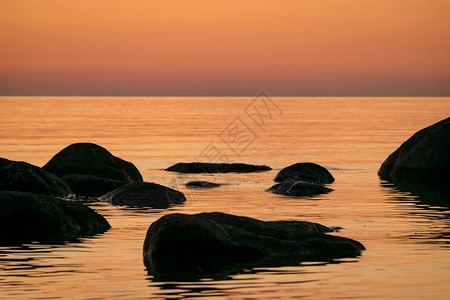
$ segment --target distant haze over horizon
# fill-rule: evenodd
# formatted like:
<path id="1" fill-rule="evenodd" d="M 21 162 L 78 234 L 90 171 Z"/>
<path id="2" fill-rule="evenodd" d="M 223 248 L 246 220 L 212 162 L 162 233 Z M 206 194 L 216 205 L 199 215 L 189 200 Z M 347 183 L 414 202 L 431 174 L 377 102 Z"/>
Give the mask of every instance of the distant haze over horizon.
<path id="1" fill-rule="evenodd" d="M 0 10 L 0 96 L 256 96 L 262 89 L 272 96 L 406 96 L 450 96 L 450 0 L 385 0 L 363 1 L 355 0 L 287 1 L 198 1 L 121 1 L 13 0 L 1 2 Z"/>

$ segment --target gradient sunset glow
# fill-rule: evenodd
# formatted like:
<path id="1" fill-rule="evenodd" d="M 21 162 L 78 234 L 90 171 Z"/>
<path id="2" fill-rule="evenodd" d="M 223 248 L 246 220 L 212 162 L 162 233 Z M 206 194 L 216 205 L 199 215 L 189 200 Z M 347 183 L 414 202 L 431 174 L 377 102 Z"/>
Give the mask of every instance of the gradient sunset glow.
<path id="1" fill-rule="evenodd" d="M 450 96 L 450 1 L 381 0 L 371 1 L 350 0 L 344 1 L 78 1 L 47 0 L 39 1 L 3 0 L 0 5 L 0 95 L 27 95 L 184 96 L 254 96 L 262 89 L 272 95 L 287 96 Z"/>

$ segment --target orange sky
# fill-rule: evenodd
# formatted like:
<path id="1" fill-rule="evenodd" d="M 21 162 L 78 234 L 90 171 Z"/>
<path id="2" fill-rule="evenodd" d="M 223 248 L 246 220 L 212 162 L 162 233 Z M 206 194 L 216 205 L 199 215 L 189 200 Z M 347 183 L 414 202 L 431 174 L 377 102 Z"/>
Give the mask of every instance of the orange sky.
<path id="1" fill-rule="evenodd" d="M 213 1 L 158 1 L 42 0 L 38 1 L 2 0 L 0 4 L 0 95 L 187 95 L 256 95 L 261 89 L 271 95 L 330 96 L 450 96 L 450 0 L 399 1 L 394 0 L 264 1 Z"/>

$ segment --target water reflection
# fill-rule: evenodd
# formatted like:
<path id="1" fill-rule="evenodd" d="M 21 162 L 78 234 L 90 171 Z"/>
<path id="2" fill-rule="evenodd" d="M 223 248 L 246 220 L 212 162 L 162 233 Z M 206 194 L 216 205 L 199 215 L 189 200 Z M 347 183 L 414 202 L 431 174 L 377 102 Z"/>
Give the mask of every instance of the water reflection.
<path id="1" fill-rule="evenodd" d="M 197 297 L 216 297 L 233 295 L 234 291 L 240 295 L 246 290 L 254 297 L 259 298 L 252 292 L 257 291 L 267 296 L 264 290 L 266 289 L 268 293 L 273 293 L 276 295 L 279 288 L 291 286 L 297 289 L 299 285 L 320 281 L 317 277 L 317 272 L 320 272 L 320 267 L 326 266 L 332 264 L 345 264 L 359 262 L 358 258 L 353 259 L 336 259 L 328 261 L 310 262 L 304 262 L 296 265 L 280 267 L 248 268 L 242 268 L 238 273 L 232 274 L 231 273 L 221 278 L 214 278 L 206 277 L 193 280 L 173 281 L 158 281 L 151 275 L 147 278 L 150 282 L 149 287 L 156 287 L 160 291 L 152 294 L 173 299 Z M 266 282 L 265 279 L 271 278 L 272 281 L 276 275 L 278 280 L 274 281 Z M 323 269 L 324 273 L 327 270 Z"/>
<path id="2" fill-rule="evenodd" d="M 331 259 L 319 261 L 315 260 L 307 260 L 300 262 L 296 259 L 275 262 L 273 261 L 270 262 L 266 261 L 262 264 L 257 261 L 253 264 L 249 263 L 236 263 L 224 266 L 213 268 L 212 267 L 204 268 L 199 267 L 196 269 L 190 268 L 189 270 L 180 268 L 168 270 L 157 270 L 153 269 L 147 271 L 148 275 L 148 279 L 154 282 L 199 282 L 207 280 L 220 281 L 233 279 L 233 276 L 241 274 L 257 274 L 263 272 L 268 272 L 273 275 L 273 267 L 278 273 L 278 268 L 283 268 L 296 267 L 296 273 L 302 270 L 297 268 L 314 265 L 315 266 L 324 266 L 330 264 L 337 264 L 358 261 L 360 255 L 354 257 L 350 257 Z"/>
<path id="3" fill-rule="evenodd" d="M 69 264 L 65 261 L 65 256 L 60 253 L 67 246 L 61 245 L 51 245 L 36 243 L 31 244 L 26 244 L 18 246 L 0 247 L 0 269 L 1 273 L 0 278 L 1 285 L 6 288 L 7 284 L 11 286 L 19 284 L 28 277 L 44 277 L 59 274 L 57 275 L 62 275 L 74 272 L 79 265 Z M 77 247 L 76 245 L 72 244 L 71 247 Z M 59 261 L 62 263 L 57 263 Z"/>
<path id="4" fill-rule="evenodd" d="M 425 226 L 426 230 L 424 230 L 409 233 L 407 237 L 416 242 L 443 244 L 446 247 L 450 247 L 450 188 L 445 186 L 440 185 L 412 182 L 397 182 L 393 183 L 386 181 L 379 182 L 391 199 L 405 203 L 412 203 L 416 209 L 411 210 L 407 210 L 407 215 L 415 219 L 418 224 L 422 223 L 426 220 Z"/>

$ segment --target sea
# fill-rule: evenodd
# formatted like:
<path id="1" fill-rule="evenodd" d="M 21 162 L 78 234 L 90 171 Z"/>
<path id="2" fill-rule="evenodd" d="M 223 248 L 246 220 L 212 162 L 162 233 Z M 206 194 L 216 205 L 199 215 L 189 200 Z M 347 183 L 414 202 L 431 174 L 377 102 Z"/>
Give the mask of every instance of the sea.
<path id="1" fill-rule="evenodd" d="M 383 161 L 415 132 L 450 116 L 450 98 L 354 97 L 277 97 L 261 92 L 252 97 L 0 97 L 0 157 L 42 166 L 58 152 L 72 143 L 89 142 L 103 146 L 113 154 L 136 165 L 146 181 L 165 185 L 184 192 L 187 202 L 165 209 L 137 208 L 95 202 L 86 204 L 106 218 L 113 227 L 105 233 L 60 244 L 29 243 L 20 246 L 0 247 L 0 299 L 103 299 L 107 298 L 154 299 L 204 298 L 211 299 L 262 299 L 266 298 L 355 299 L 448 299 L 450 295 L 450 212 L 448 199 L 419 196 L 378 178 L 377 172 Z M 364 244 L 367 250 L 357 257 L 328 261 L 304 262 L 297 265 L 246 269 L 220 279 L 204 278 L 183 282 L 174 281 L 160 282 L 146 271 L 143 262 L 143 243 L 149 226 L 164 215 L 174 213 L 191 214 L 215 211 L 267 220 L 302 220 L 343 228 L 334 234 L 354 239 Z M 310 197 L 289 197 L 266 192 L 279 170 L 297 162 L 314 162 L 327 168 L 335 178 L 335 182 L 328 185 L 334 192 Z M 269 165 L 273 171 L 255 173 L 181 174 L 163 170 L 176 163 L 193 161 L 212 162 L 237 162 Z M 190 180 L 205 180 L 225 184 L 219 188 L 189 190 L 183 185 Z"/>

